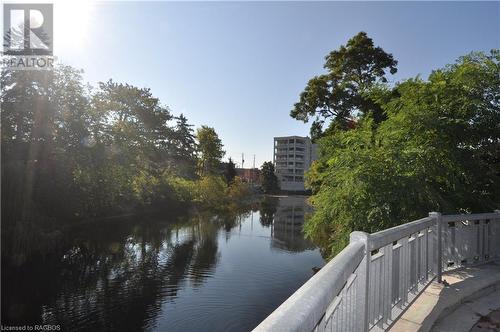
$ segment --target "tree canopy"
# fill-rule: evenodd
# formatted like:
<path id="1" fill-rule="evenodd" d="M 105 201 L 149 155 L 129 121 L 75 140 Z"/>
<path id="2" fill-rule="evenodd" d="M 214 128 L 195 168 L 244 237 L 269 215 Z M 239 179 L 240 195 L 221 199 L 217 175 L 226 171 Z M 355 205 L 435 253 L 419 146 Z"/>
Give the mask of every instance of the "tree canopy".
<path id="1" fill-rule="evenodd" d="M 262 188 L 265 193 L 275 193 L 279 188 L 278 180 L 274 172 L 275 172 L 274 164 L 271 162 L 264 162 L 261 167 L 260 181 L 261 183 Z"/>
<path id="2" fill-rule="evenodd" d="M 155 205 L 170 209 L 191 201 L 201 201 L 204 194 L 189 181 L 200 181 L 196 171 L 201 164 L 201 175 L 220 175 L 220 160 L 224 154 L 221 141 L 213 128 L 202 126 L 196 135 L 184 114 L 176 115 L 147 89 L 112 81 L 102 82 L 94 89 L 83 82 L 82 72 L 61 64 L 52 71 L 2 71 L 1 115 L 2 155 L 2 217 L 5 226 L 13 225 L 21 220 L 41 224 L 43 219 L 67 219 L 95 217 L 119 213 L 141 206 Z M 206 183 L 219 183 L 219 179 L 209 179 Z"/>
<path id="3" fill-rule="evenodd" d="M 199 162 L 199 171 L 200 175 L 215 174 L 219 172 L 221 160 L 225 154 L 222 143 L 219 137 L 213 127 L 203 126 L 198 129 L 196 134 L 196 138 L 198 142 Z"/>
<path id="4" fill-rule="evenodd" d="M 439 211 L 446 213 L 481 212 L 493 210 L 500 202 L 500 68 L 500 50 L 492 50 L 490 54 L 476 52 L 459 58 L 455 63 L 433 71 L 426 80 L 416 77 L 394 84 L 387 83 L 387 74 L 396 72 L 397 61 L 375 44 L 364 32 L 360 32 L 337 50 L 332 51 L 326 58 L 325 67 L 329 73 L 311 78 L 291 113 L 295 119 L 306 121 L 311 117 L 316 117 L 311 129 L 319 145 L 320 159 L 314 162 L 306 175 L 306 184 L 314 193 L 310 199 L 316 210 L 305 226 L 306 234 L 321 245 L 327 255 L 333 255 L 345 246 L 350 232 L 357 230 L 372 232 L 420 218 L 430 211 Z M 323 131 L 323 125 L 327 118 L 330 122 L 327 129 Z"/>
<path id="5" fill-rule="evenodd" d="M 225 165 L 223 172 L 225 179 L 228 184 L 228 185 L 232 183 L 237 175 L 236 168 L 236 166 L 231 157 L 230 157 Z"/>
<path id="6" fill-rule="evenodd" d="M 409 79 L 392 87 L 388 86 L 371 92 L 369 97 L 377 103 L 387 116 L 386 120 L 374 127 L 374 116 L 359 117 L 356 128 L 346 131 L 336 131 L 319 139 L 321 157 L 307 174 L 307 181 L 314 193 L 311 200 L 316 210 L 306 225 L 306 233 L 327 249 L 327 254 L 334 254 L 347 243 L 348 234 L 354 230 L 372 232 L 426 216 L 429 211 L 439 211 L 445 213 L 482 212 L 494 210 L 500 202 L 500 50 L 494 50 L 489 54 L 475 53 L 462 57 L 455 63 L 434 71 L 426 81 L 420 78 Z"/>
<path id="7" fill-rule="evenodd" d="M 311 136 L 314 140 L 323 134 L 324 123 L 328 120 L 327 127 L 332 130 L 352 128 L 353 116 L 357 114 L 365 115 L 371 113 L 376 122 L 380 122 L 385 118 L 383 112 L 367 93 L 369 89 L 379 82 L 383 83 L 387 82 L 386 73 L 395 74 L 397 62 L 390 53 L 386 53 L 381 47 L 375 47 L 371 38 L 364 32 L 360 32 L 337 50 L 330 52 L 326 57 L 324 67 L 328 72 L 312 78 L 307 84 L 298 101 L 294 106 L 290 114 L 293 118 L 306 122 L 312 117 L 314 118 L 311 128 Z"/>

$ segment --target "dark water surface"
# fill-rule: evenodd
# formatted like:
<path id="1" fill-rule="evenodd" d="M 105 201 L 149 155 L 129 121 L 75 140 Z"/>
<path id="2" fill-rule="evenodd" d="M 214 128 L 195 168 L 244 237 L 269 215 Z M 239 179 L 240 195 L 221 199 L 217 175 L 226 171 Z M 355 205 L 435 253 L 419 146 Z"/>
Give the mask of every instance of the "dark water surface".
<path id="1" fill-rule="evenodd" d="M 128 331 L 152 330 L 159 331 L 249 331 L 277 307 L 312 275 L 312 268 L 325 264 L 318 250 L 302 237 L 301 226 L 306 208 L 303 198 L 289 197 L 272 201 L 268 200 L 253 211 L 240 215 L 218 217 L 207 215 L 172 220 L 144 217 L 83 226 L 70 232 L 69 245 L 49 259 L 25 264 L 21 269 L 2 270 L 2 323 L 11 325 L 38 324 L 59 324 L 64 331 L 87 330 L 96 331 L 105 330 Z"/>

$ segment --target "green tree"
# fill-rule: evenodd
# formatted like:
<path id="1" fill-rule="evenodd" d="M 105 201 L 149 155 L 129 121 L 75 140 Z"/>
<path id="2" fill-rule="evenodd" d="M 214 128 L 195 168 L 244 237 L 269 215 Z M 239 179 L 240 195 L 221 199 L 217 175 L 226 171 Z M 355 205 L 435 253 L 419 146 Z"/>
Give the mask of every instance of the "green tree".
<path id="1" fill-rule="evenodd" d="M 221 160 L 225 154 L 221 140 L 213 128 L 207 126 L 203 126 L 197 130 L 196 138 L 198 142 L 198 171 L 201 176 L 213 174 L 217 174 L 219 172 Z"/>
<path id="2" fill-rule="evenodd" d="M 110 80 L 104 83 L 99 83 L 99 87 L 92 96 L 92 140 L 96 143 L 89 147 L 86 157 L 79 165 L 75 178 L 77 183 L 86 193 L 87 200 L 85 210 L 92 214 L 100 214 L 106 211 L 120 210 L 137 205 L 142 205 L 159 201 L 154 196 L 163 196 L 164 186 L 158 184 L 166 171 L 174 167 L 172 143 L 174 139 L 174 129 L 167 123 L 173 120 L 173 116 L 168 108 L 161 105 L 158 99 L 153 96 L 149 89 L 136 87 L 128 84 L 116 83 Z M 143 193 L 151 191 L 149 196 Z M 151 188 L 144 188 L 147 184 Z"/>
<path id="3" fill-rule="evenodd" d="M 372 113 L 375 120 L 380 123 L 385 117 L 383 111 L 367 94 L 372 87 L 379 82 L 387 82 L 386 75 L 387 69 L 392 74 L 396 73 L 397 62 L 392 55 L 387 53 L 381 47 L 375 47 L 371 38 L 364 32 L 360 32 L 337 50 L 331 52 L 326 57 L 325 68 L 328 73 L 316 76 L 309 81 L 290 114 L 295 119 L 308 122 L 310 117 L 314 117 L 311 129 L 311 136 L 314 140 L 322 135 L 325 120 L 331 120 L 328 126 L 330 130 L 340 129 L 342 130 L 352 128 L 353 122 L 353 115 L 357 114 L 364 115 Z"/>
<path id="4" fill-rule="evenodd" d="M 232 183 L 236 176 L 237 175 L 236 170 L 236 166 L 231 157 L 228 161 L 229 162 L 225 163 L 224 176 L 227 184 L 229 185 Z"/>
<path id="5" fill-rule="evenodd" d="M 9 253 L 8 257 L 25 257 L 34 252 L 42 253 L 57 244 L 44 245 L 40 237 L 53 232 L 55 228 L 76 219 L 99 217 L 132 211 L 140 207 L 166 208 L 170 211 L 193 204 L 206 208 L 221 209 L 249 194 L 247 185 L 239 182 L 229 189 L 220 173 L 220 161 L 224 153 L 221 142 L 213 128 L 203 127 L 198 133 L 203 171 L 211 175 L 195 181 L 198 151 L 192 127 L 183 115 L 176 117 L 148 89 L 111 81 L 100 83 L 95 89 L 85 84 L 82 78 L 82 72 L 68 66 L 59 65 L 52 71 L 2 71 L 0 78 L 2 87 L 0 96 L 1 108 L 1 185 L 2 253 Z"/>
<path id="6" fill-rule="evenodd" d="M 186 118 L 182 115 L 177 118 L 153 96 L 149 90 L 111 81 L 100 83 L 96 90 L 83 83 L 82 72 L 69 67 L 60 65 L 50 72 L 22 72 L 2 71 L 1 115 L 2 137 L 2 218 L 8 223 L 19 221 L 31 221 L 39 223 L 44 218 L 58 218 L 99 216 L 129 209 L 147 202 L 157 202 L 167 197 L 169 182 L 164 178 L 174 176 L 193 177 L 196 164 L 194 136 Z M 174 119 L 178 121 L 174 127 L 168 123 Z"/>
<path id="7" fill-rule="evenodd" d="M 500 200 L 500 161 L 500 127 L 500 52 L 496 50 L 489 54 L 475 53 L 461 58 L 454 64 L 432 72 L 427 80 L 411 79 L 399 84 L 385 94 L 372 96 L 381 106 L 387 115 L 387 120 L 378 126 L 373 125 L 374 121 L 372 115 L 361 119 L 355 129 L 327 135 L 319 140 L 322 157 L 307 175 L 308 184 L 313 187 L 314 194 L 311 199 L 316 211 L 305 227 L 306 233 L 326 249 L 328 254 L 334 254 L 344 247 L 348 240 L 348 234 L 354 230 L 373 232 L 426 216 L 429 211 L 439 211 L 443 213 L 483 212 L 494 209 Z"/>
<path id="8" fill-rule="evenodd" d="M 262 188 L 265 193 L 273 193 L 279 190 L 278 180 L 275 174 L 275 171 L 274 166 L 272 162 L 264 162 L 261 168 L 261 171 L 260 180 Z"/>
<path id="9" fill-rule="evenodd" d="M 221 210 L 225 208 L 228 202 L 227 191 L 227 185 L 224 180 L 221 176 L 211 175 L 202 177 L 197 183 L 196 190 L 196 200 L 202 207 L 213 210 Z"/>
<path id="10" fill-rule="evenodd" d="M 72 198 L 79 197 L 80 191 L 72 183 L 72 172 L 79 155 L 85 151 L 81 143 L 88 134 L 88 92 L 82 81 L 81 72 L 67 66 L 58 66 L 53 72 L 30 72 L 2 71 L 1 80 L 2 89 L 1 93 L 2 159 L 2 219 L 6 225 L 20 221 L 32 221 L 36 219 L 40 224 L 47 215 L 58 215 L 71 216 L 77 209 L 78 201 Z M 41 217 L 36 217 L 35 208 Z"/>
<path id="11" fill-rule="evenodd" d="M 173 137 L 171 141 L 171 145 L 173 160 L 173 162 L 180 175 L 189 178 L 194 178 L 196 165 L 196 150 L 197 148 L 195 135 L 194 134 L 193 125 L 188 124 L 187 118 L 182 114 L 178 117 L 176 117 L 176 125 L 173 129 Z"/>
<path id="12" fill-rule="evenodd" d="M 106 139 L 117 148 L 123 151 L 128 151 L 133 154 L 143 154 L 147 161 L 164 162 L 168 161 L 171 154 L 170 150 L 174 139 L 173 129 L 167 123 L 174 118 L 169 109 L 161 105 L 158 99 L 153 96 L 148 88 L 138 88 L 128 84 L 116 83 L 111 80 L 105 83 L 99 83 L 99 89 L 94 97 L 94 107 L 99 108 L 103 118 L 107 124 L 103 133 Z"/>

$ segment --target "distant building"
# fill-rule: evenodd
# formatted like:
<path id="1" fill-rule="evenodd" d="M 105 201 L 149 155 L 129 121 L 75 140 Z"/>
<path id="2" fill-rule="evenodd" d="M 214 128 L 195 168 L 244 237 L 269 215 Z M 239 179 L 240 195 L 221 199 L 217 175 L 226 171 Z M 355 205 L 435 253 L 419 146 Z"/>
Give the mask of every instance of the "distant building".
<path id="1" fill-rule="evenodd" d="M 317 159 L 317 149 L 316 145 L 312 143 L 309 137 L 291 136 L 284 137 L 274 137 L 274 146 L 273 161 L 281 190 L 290 191 L 305 191 L 304 180 L 304 172 L 308 170 L 312 162 Z"/>
<path id="2" fill-rule="evenodd" d="M 236 168 L 236 172 L 237 176 L 250 183 L 258 183 L 260 174 L 260 170 L 257 168 Z"/>

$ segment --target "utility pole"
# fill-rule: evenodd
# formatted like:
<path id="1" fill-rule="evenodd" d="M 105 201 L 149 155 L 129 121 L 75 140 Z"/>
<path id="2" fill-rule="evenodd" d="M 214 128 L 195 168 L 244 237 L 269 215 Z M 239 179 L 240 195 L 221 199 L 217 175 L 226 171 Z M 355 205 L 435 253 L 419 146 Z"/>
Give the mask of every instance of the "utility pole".
<path id="1" fill-rule="evenodd" d="M 244 153 L 242 153 L 242 164 L 241 168 L 244 168 Z"/>
<path id="2" fill-rule="evenodd" d="M 255 172 L 255 153 L 253 156 L 253 167 L 250 171 L 250 183 L 253 184 L 253 180 Z"/>

